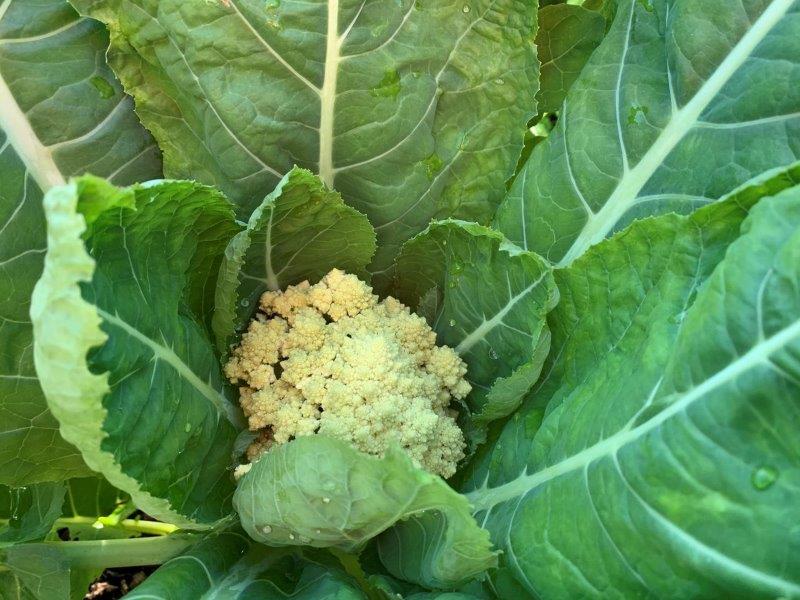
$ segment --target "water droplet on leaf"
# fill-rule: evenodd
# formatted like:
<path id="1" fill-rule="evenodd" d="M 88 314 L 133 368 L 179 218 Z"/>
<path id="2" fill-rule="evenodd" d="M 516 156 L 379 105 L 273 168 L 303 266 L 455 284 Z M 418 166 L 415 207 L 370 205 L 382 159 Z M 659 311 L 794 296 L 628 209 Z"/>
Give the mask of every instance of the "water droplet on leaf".
<path id="1" fill-rule="evenodd" d="M 381 20 L 377 25 L 370 30 L 371 35 L 374 37 L 379 37 L 385 32 L 388 27 L 389 20 Z"/>
<path id="2" fill-rule="evenodd" d="M 330 503 L 331 499 L 327 497 L 323 497 L 322 500 L 323 503 Z"/>
<path id="3" fill-rule="evenodd" d="M 758 490 L 762 491 L 767 489 L 773 485 L 778 478 L 779 473 L 778 470 L 770 466 L 761 466 L 754 470 L 751 479 L 752 485 Z"/>
<path id="4" fill-rule="evenodd" d="M 280 30 L 283 28 L 279 21 L 278 9 L 280 8 L 281 0 L 268 0 L 265 4 L 264 9 L 267 15 L 266 25 L 271 28 L 276 30 Z"/>
<path id="5" fill-rule="evenodd" d="M 466 14 L 467 13 L 469 13 L 471 9 L 470 9 L 469 5 L 464 5 L 462 8 L 462 12 Z"/>
<path id="6" fill-rule="evenodd" d="M 185 425 L 184 430 L 187 434 L 188 433 L 191 431 L 191 424 L 187 422 Z"/>
<path id="7" fill-rule="evenodd" d="M 504 84 L 504 80 L 502 78 L 498 78 L 494 80 L 494 83 L 498 85 L 502 85 Z"/>
<path id="8" fill-rule="evenodd" d="M 266 525 L 261 528 L 262 533 L 266 534 L 267 535 L 271 533 L 272 531 L 272 527 L 268 525 Z"/>
<path id="9" fill-rule="evenodd" d="M 628 114 L 627 121 L 628 125 L 641 125 L 646 124 L 647 120 L 646 117 L 649 111 L 649 107 L 645 106 L 634 105 L 630 107 Z"/>
<path id="10" fill-rule="evenodd" d="M 288 536 L 290 540 L 295 540 L 295 535 L 291 533 L 289 533 Z"/>
<path id="11" fill-rule="evenodd" d="M 240 301 L 240 305 L 245 308 L 249 307 L 250 303 L 250 301 L 249 300 L 245 298 Z"/>
<path id="12" fill-rule="evenodd" d="M 450 319 L 449 324 L 452 328 L 453 327 L 456 325 L 456 321 L 454 319 Z"/>
<path id="13" fill-rule="evenodd" d="M 97 90 L 102 99 L 107 99 L 113 97 L 115 94 L 115 89 L 107 80 L 102 77 L 98 76 L 93 76 L 90 80 L 91 85 Z"/>
<path id="14" fill-rule="evenodd" d="M 681 323 L 683 321 L 685 314 L 686 313 L 682 312 L 675 315 L 669 316 L 668 321 L 672 324 L 677 325 Z"/>
<path id="15" fill-rule="evenodd" d="M 371 89 L 371 95 L 375 97 L 389 97 L 394 98 L 400 93 L 400 75 L 396 69 L 386 70 L 382 79 L 377 86 Z"/>
<path id="16" fill-rule="evenodd" d="M 426 168 L 426 173 L 429 180 L 432 180 L 435 176 L 442 168 L 444 163 L 440 157 L 435 153 L 433 153 L 425 159 L 422 163 Z"/>

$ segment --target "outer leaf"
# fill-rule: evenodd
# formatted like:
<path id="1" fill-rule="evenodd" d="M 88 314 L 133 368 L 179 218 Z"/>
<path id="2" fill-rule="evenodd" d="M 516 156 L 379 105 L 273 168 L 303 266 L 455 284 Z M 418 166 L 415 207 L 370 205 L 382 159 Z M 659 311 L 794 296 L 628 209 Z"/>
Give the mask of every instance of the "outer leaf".
<path id="1" fill-rule="evenodd" d="M 434 304 L 422 310 L 434 316 L 431 320 L 440 342 L 454 348 L 468 364 L 468 378 L 475 389 L 468 400 L 470 410 L 476 413 L 476 423 L 504 417 L 511 413 L 538 378 L 551 338 L 544 318 L 557 302 L 558 294 L 549 265 L 535 254 L 521 250 L 495 231 L 476 224 L 450 220 L 431 224 L 427 230 L 406 243 L 397 261 L 395 287 L 398 298 L 416 310 L 424 302 Z"/>
<path id="2" fill-rule="evenodd" d="M 0 550 L 0 572 L 0 590 L 3 594 L 3 600 L 69 600 L 70 567 L 69 563 L 56 547 L 43 544 L 22 544 Z"/>
<path id="3" fill-rule="evenodd" d="M 406 600 L 478 600 L 478 597 L 469 594 L 458 592 L 446 592 L 444 593 L 434 592 L 417 593 L 407 597 Z"/>
<path id="4" fill-rule="evenodd" d="M 66 484 L 67 491 L 62 514 L 72 517 L 83 517 L 96 518 L 111 514 L 117 506 L 127 501 L 127 496 L 109 484 L 105 479 L 98 477 L 89 477 L 69 480 Z"/>
<path id="5" fill-rule="evenodd" d="M 302 437 L 273 449 L 262 456 L 239 482 L 234 501 L 244 528 L 253 539 L 274 546 L 304 545 L 355 550 L 402 519 L 417 517 L 397 531 L 390 530 L 379 539 L 381 559 L 392 574 L 429 587 L 450 588 L 479 575 L 497 562 L 485 531 L 480 529 L 470 515 L 467 501 L 439 478 L 413 466 L 407 456 L 398 450 L 390 450 L 382 460 L 363 454 L 341 441 L 316 435 Z M 412 540 L 405 527 L 418 526 Z M 411 547 L 398 547 L 398 541 L 413 542 Z"/>
<path id="6" fill-rule="evenodd" d="M 67 529 L 60 532 L 59 538 L 74 541 L 121 539 L 141 536 L 140 532 L 112 526 L 97 526 L 106 524 L 113 525 L 114 518 L 118 522 L 130 516 L 136 510 L 127 495 L 110 485 L 105 479 L 99 477 L 76 478 L 66 482 L 67 494 L 62 508 L 61 519 L 58 525 Z M 89 580 L 90 583 L 100 572 L 96 572 Z"/>
<path id="7" fill-rule="evenodd" d="M 247 228 L 232 239 L 226 250 L 217 287 L 213 324 L 220 351 L 225 352 L 230 334 L 243 328 L 251 316 L 261 294 L 268 289 L 279 290 L 306 280 L 314 283 L 335 267 L 353 273 L 362 273 L 375 252 L 375 233 L 366 217 L 343 203 L 339 194 L 327 188 L 314 174 L 295 167 L 281 180 L 276 188 L 251 215 Z"/>
<path id="8" fill-rule="evenodd" d="M 473 479 L 471 486 L 479 486 L 498 477 L 517 477 L 517 458 L 529 452 L 531 439 L 539 428 L 546 407 L 556 402 L 554 394 L 566 380 L 576 387 L 585 375 L 599 365 L 591 358 L 582 359 L 604 346 L 620 351 L 620 332 L 630 336 L 654 325 L 658 317 L 641 306 L 660 307 L 662 325 L 669 325 L 672 336 L 665 345 L 660 338 L 653 340 L 653 347 L 661 358 L 645 378 L 654 385 L 660 374 L 663 362 L 674 340 L 675 328 L 699 287 L 722 257 L 722 253 L 738 234 L 739 225 L 749 209 L 760 200 L 800 184 L 800 162 L 787 168 L 770 171 L 735 191 L 715 205 L 700 209 L 693 218 L 672 222 L 672 217 L 662 217 L 653 235 L 642 225 L 632 226 L 618 244 L 598 255 L 591 267 L 579 271 L 574 268 L 555 270 L 556 282 L 564 293 L 558 306 L 547 317 L 553 335 L 551 350 L 543 369 L 545 375 L 527 396 L 523 409 L 516 414 L 498 443 L 495 435 L 492 443 L 477 451 L 478 458 L 468 469 L 462 469 L 460 477 Z M 684 281 L 664 275 L 667 263 L 660 261 L 675 252 L 667 243 L 673 234 L 689 240 L 701 229 L 706 227 L 705 237 L 693 238 L 702 252 L 693 251 L 697 261 L 693 272 L 691 264 L 683 273 Z M 632 297 L 629 282 L 643 280 L 643 275 L 634 269 L 644 268 L 631 263 L 624 269 L 619 264 L 627 260 L 620 248 L 639 257 L 648 256 L 651 283 Z M 630 349 L 613 358 L 613 365 L 600 372 L 613 373 L 627 363 L 637 366 L 637 375 L 644 375 L 638 367 L 642 349 L 633 342 Z M 608 280 L 609 289 L 617 291 L 612 295 L 600 284 L 589 285 L 592 269 L 602 272 L 610 263 L 618 266 L 617 277 Z M 681 292 L 673 296 L 665 294 L 664 289 L 677 285 Z M 615 320 L 628 325 L 621 329 L 611 323 Z M 650 239 L 654 235 L 662 242 L 657 247 Z M 584 315 L 597 313 L 597 318 L 588 319 Z"/>
<path id="9" fill-rule="evenodd" d="M 126 597 L 131 599 L 212 598 L 223 600 L 256 599 L 281 600 L 288 598 L 318 600 L 357 600 L 364 597 L 353 581 L 340 571 L 305 561 L 285 551 L 270 549 L 255 544 L 245 536 L 235 531 L 224 531 L 212 535 L 188 552 L 166 563 Z"/>
<path id="10" fill-rule="evenodd" d="M 73 0 L 80 10 L 107 23 L 112 33 L 111 64 L 137 102 L 137 110 L 164 150 L 166 174 L 216 185 L 241 206 L 245 217 L 295 163 L 318 173 L 327 185 L 340 191 L 348 203 L 368 215 L 378 231 L 380 247 L 373 270 L 386 271 L 403 241 L 424 228 L 432 217 L 456 216 L 487 222 L 502 197 L 503 183 L 512 175 L 522 144 L 524 125 L 533 114 L 538 71 L 533 40 L 536 27 L 536 3 L 517 0 L 378 1 L 347 0 L 186 2 L 182 0 Z"/>
<path id="11" fill-rule="evenodd" d="M 557 4 L 541 8 L 538 13 L 539 27 L 536 40 L 541 65 L 540 88 L 537 98 L 539 112 L 551 112 L 559 109 L 569 90 L 593 52 L 604 38 L 606 22 L 602 14 L 579 5 L 569 4 Z"/>
<path id="12" fill-rule="evenodd" d="M 240 417 L 237 409 L 226 397 L 225 383 L 206 328 L 216 275 L 224 246 L 237 230 L 229 203 L 214 190 L 188 182 L 166 182 L 121 190 L 97 179 L 85 178 L 50 191 L 44 201 L 48 222 L 48 247 L 44 272 L 34 291 L 31 311 L 35 330 L 35 361 L 51 410 L 60 421 L 63 437 L 80 448 L 88 465 L 101 473 L 115 486 L 130 494 L 136 505 L 152 516 L 187 527 L 204 527 L 229 513 L 232 484 L 228 471 L 230 455 Z"/>
<path id="13" fill-rule="evenodd" d="M 160 156 L 153 140 L 139 124 L 133 112 L 132 101 L 125 97 L 103 58 L 109 38 L 100 24 L 80 17 L 63 0 L 5 0 L 0 3 L 0 440 L 0 484 L 17 485 L 71 477 L 89 472 L 76 449 L 59 437 L 56 420 L 50 415 L 34 371 L 32 353 L 32 328 L 28 314 L 31 291 L 41 271 L 46 243 L 44 218 L 41 207 L 42 192 L 72 176 L 90 170 L 120 184 L 154 177 L 160 174 Z"/>
<path id="14" fill-rule="evenodd" d="M 553 316 L 565 325 L 553 334 L 559 357 L 534 397 L 549 408 L 538 434 L 523 444 L 526 414 L 510 422 L 485 464 L 491 465 L 488 482 L 469 494 L 504 551 L 505 563 L 496 576 L 497 593 L 539 597 L 607 597 L 609 593 L 625 597 L 695 596 L 700 597 L 791 597 L 800 594 L 798 538 L 785 524 L 798 522 L 800 437 L 792 424 L 800 407 L 800 295 L 800 187 L 759 203 L 743 227 L 744 235 L 730 246 L 743 212 L 733 201 L 716 204 L 689 217 L 667 216 L 641 222 L 591 251 L 557 276 L 564 298 Z"/>
<path id="15" fill-rule="evenodd" d="M 721 197 L 766 170 L 795 162 L 800 156 L 800 87 L 789 84 L 797 78 L 800 49 L 800 3 L 795 0 L 746 0 L 733 6 L 725 0 L 620 0 L 612 28 L 568 94 L 558 126 L 545 143 L 537 146 L 497 214 L 497 224 L 509 239 L 562 265 L 570 264 L 590 247 L 638 217 L 676 211 L 684 214 Z"/>
<path id="16" fill-rule="evenodd" d="M 61 513 L 61 508 L 66 489 L 62 482 L 36 484 L 22 488 L 8 488 L 4 486 L 0 489 L 0 521 L 6 521 L 4 525 L 0 526 L 0 547 L 7 545 L 44 539 Z"/>
<path id="17" fill-rule="evenodd" d="M 42 600 L 76 598 L 83 598 L 93 577 L 87 579 L 87 574 L 99 574 L 105 567 L 112 568 L 138 566 L 145 564 L 161 564 L 184 552 L 199 541 L 196 534 L 176 533 L 171 535 L 129 540 L 118 539 L 114 540 L 31 543 L 11 546 L 0 551 L 0 569 L 0 591 L 3 599 L 20 598 Z"/>

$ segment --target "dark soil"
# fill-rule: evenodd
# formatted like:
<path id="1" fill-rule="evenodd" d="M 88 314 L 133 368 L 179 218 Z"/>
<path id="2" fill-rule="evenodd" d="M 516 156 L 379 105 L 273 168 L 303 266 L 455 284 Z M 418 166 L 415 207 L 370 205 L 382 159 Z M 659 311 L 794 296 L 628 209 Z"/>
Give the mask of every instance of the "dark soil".
<path id="1" fill-rule="evenodd" d="M 134 567 L 109 569 L 105 570 L 97 580 L 91 584 L 88 593 L 84 596 L 84 600 L 115 600 L 121 598 L 130 591 L 145 580 L 148 575 L 154 571 L 157 567 Z"/>

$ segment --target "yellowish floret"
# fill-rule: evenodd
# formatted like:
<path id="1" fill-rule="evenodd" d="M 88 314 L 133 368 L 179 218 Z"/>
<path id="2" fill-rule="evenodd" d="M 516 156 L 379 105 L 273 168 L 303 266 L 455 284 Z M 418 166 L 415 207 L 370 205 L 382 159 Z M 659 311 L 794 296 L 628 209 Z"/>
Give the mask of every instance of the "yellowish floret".
<path id="1" fill-rule="evenodd" d="M 436 346 L 436 336 L 425 320 L 391 297 L 380 301 L 369 286 L 353 275 L 334 269 L 315 285 L 304 282 L 280 292 L 265 292 L 260 299 L 260 309 L 225 368 L 226 377 L 240 386 L 240 403 L 252 430 L 260 434 L 247 453 L 251 461 L 274 444 L 281 444 L 302 435 L 325 434 L 345 440 L 361 451 L 380 456 L 394 443 L 399 444 L 419 466 L 444 477 L 452 476 L 464 454 L 464 436 L 455 421 L 455 412 L 449 408 L 451 401 L 465 398 L 471 388 L 465 378 L 466 366 L 452 348 Z"/>

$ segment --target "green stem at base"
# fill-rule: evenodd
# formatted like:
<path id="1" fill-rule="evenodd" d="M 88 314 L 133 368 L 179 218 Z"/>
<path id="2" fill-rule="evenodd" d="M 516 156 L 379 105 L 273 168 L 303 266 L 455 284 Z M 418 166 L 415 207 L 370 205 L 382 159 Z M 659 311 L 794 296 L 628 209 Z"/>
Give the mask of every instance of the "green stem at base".
<path id="1" fill-rule="evenodd" d="M 182 553 L 197 541 L 197 536 L 190 534 L 175 534 L 167 536 L 125 539 L 58 542 L 45 542 L 46 545 L 56 547 L 69 562 L 71 568 L 76 569 L 117 568 L 150 565 L 159 565 Z"/>
<path id="2" fill-rule="evenodd" d="M 178 527 L 172 524 L 138 519 L 118 519 L 111 517 L 101 517 L 97 518 L 89 517 L 66 517 L 57 519 L 55 523 L 55 528 L 68 527 L 71 525 L 90 525 L 99 529 L 106 527 L 121 529 L 131 532 L 154 535 L 167 535 L 176 531 Z"/>

